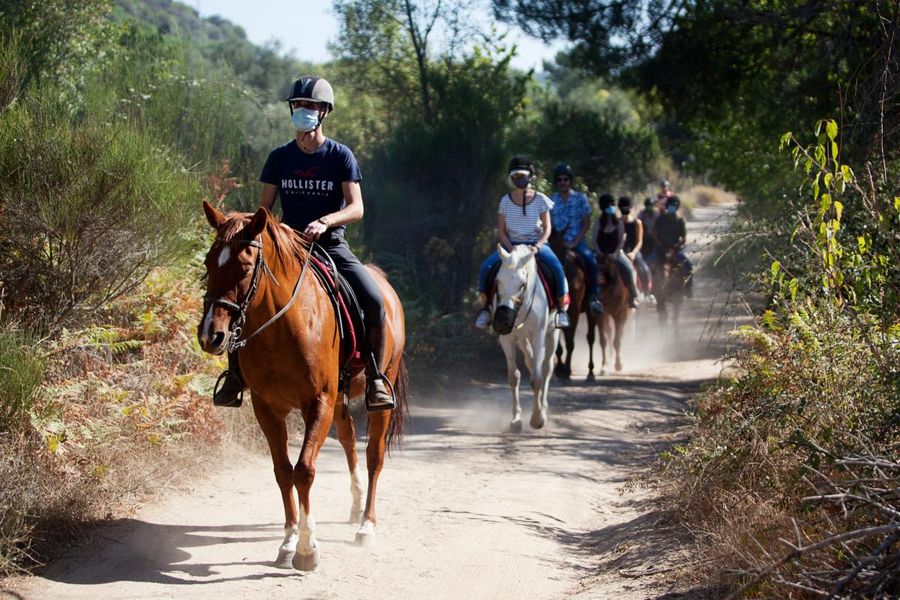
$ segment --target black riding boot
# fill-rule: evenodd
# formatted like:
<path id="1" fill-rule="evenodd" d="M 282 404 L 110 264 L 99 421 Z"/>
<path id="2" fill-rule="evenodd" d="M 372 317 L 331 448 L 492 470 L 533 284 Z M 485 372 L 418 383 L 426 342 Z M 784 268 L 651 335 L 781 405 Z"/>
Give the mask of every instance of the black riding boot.
<path id="1" fill-rule="evenodd" d="M 226 407 L 238 407 L 242 405 L 243 391 L 246 385 L 241 375 L 237 351 L 228 354 L 228 369 L 222 373 L 217 381 L 213 399 L 214 405 Z M 219 385 L 220 381 L 222 384 L 220 389 Z"/>
<path id="2" fill-rule="evenodd" d="M 393 391 L 385 375 L 380 372 L 379 366 L 384 355 L 384 339 L 383 334 L 384 320 L 377 327 L 368 327 L 367 334 L 366 381 L 366 389 L 365 402 L 368 412 L 377 412 L 395 409 Z"/>

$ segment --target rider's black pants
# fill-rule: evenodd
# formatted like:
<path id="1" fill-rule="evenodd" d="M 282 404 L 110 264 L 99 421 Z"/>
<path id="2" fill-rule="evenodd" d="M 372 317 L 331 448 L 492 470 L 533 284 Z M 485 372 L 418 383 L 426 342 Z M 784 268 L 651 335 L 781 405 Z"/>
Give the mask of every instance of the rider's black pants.
<path id="1" fill-rule="evenodd" d="M 383 296 L 380 289 L 368 270 L 353 253 L 344 239 L 335 236 L 328 240 L 319 240 L 319 244 L 333 259 L 339 272 L 345 277 L 355 293 L 364 313 L 364 324 L 367 331 L 380 331 L 385 316 Z"/>

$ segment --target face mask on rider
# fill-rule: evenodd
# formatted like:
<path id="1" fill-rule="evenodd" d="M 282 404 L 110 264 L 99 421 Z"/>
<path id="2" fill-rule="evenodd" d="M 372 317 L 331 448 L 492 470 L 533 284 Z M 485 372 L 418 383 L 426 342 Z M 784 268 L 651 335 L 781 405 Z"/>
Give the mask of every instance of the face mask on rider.
<path id="1" fill-rule="evenodd" d="M 316 110 L 304 108 L 296 108 L 291 116 L 292 123 L 298 132 L 309 132 L 315 130 L 319 123 L 319 112 Z"/>
<path id="2" fill-rule="evenodd" d="M 666 207 L 666 213 L 669 214 L 675 214 L 678 208 L 674 205 L 669 205 L 667 206 Z"/>
<path id="3" fill-rule="evenodd" d="M 616 211 L 615 207 L 613 206 L 609 206 L 604 209 L 605 213 L 609 215 L 614 215 Z"/>
<path id="4" fill-rule="evenodd" d="M 522 175 L 511 178 L 513 185 L 517 188 L 522 189 L 526 188 L 529 184 L 531 180 L 529 176 L 523 175 Z"/>

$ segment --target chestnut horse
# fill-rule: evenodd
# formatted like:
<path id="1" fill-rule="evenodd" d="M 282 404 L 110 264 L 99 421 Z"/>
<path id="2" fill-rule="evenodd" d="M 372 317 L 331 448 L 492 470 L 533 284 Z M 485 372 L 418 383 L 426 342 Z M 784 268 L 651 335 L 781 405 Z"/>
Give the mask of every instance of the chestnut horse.
<path id="1" fill-rule="evenodd" d="M 601 375 L 606 374 L 607 358 L 607 340 L 611 339 L 615 355 L 615 371 L 622 371 L 621 354 L 621 345 L 624 329 L 630 315 L 631 309 L 629 305 L 629 292 L 626 284 L 623 280 L 619 271 L 618 265 L 613 255 L 608 255 L 598 262 L 598 270 L 601 278 L 600 299 L 604 309 L 600 319 L 600 344 L 602 355 Z"/>
<path id="2" fill-rule="evenodd" d="M 357 467 L 356 434 L 352 417 L 339 398 L 339 372 L 346 354 L 330 297 L 308 265 L 308 245 L 298 233 L 281 224 L 263 207 L 256 214 L 234 213 L 226 215 L 204 202 L 204 212 L 218 236 L 204 259 L 209 277 L 203 319 L 197 330 L 201 348 L 219 356 L 233 347 L 244 331 L 245 348 L 239 352 L 240 368 L 250 389 L 254 414 L 268 441 L 285 515 L 285 534 L 275 562 L 277 567 L 312 571 L 320 561 L 310 501 L 310 491 L 315 475 L 315 461 L 333 423 L 344 451 L 351 476 L 351 521 L 362 519 L 355 541 L 364 545 L 374 540 L 376 484 L 383 465 L 386 445 L 400 435 L 407 390 L 406 371 L 403 356 L 405 338 L 403 309 L 398 297 L 379 269 L 368 267 L 384 296 L 385 322 L 385 364 L 379 365 L 394 387 L 396 409 L 368 414 L 369 439 L 367 448 L 368 490 L 363 513 L 361 506 L 362 487 Z M 306 425 L 298 463 L 291 464 L 286 417 L 293 410 L 299 410 Z M 364 393 L 364 379 L 359 366 L 348 390 L 351 397 Z"/>
<path id="3" fill-rule="evenodd" d="M 657 311 L 660 324 L 665 324 L 668 319 L 667 303 L 672 305 L 672 320 L 674 327 L 678 329 L 680 309 L 685 291 L 686 279 L 682 265 L 678 262 L 676 250 L 672 249 L 665 253 L 662 260 L 657 261 L 651 267 L 653 271 L 653 277 L 657 303 Z"/>
<path id="4" fill-rule="evenodd" d="M 585 313 L 588 327 L 586 338 L 589 352 L 589 358 L 587 380 L 592 382 L 595 378 L 594 373 L 593 346 L 595 339 L 595 333 L 598 323 L 597 317 L 590 312 L 587 291 L 587 273 L 577 253 L 565 245 L 563 233 L 552 230 L 549 240 L 550 247 L 562 263 L 569 286 L 570 304 L 567 313 L 571 322 L 571 327 L 564 329 L 563 334 L 564 339 L 557 344 L 556 352 L 557 362 L 554 374 L 562 379 L 569 379 L 571 375 L 571 364 L 575 341 L 575 336 L 581 313 Z M 565 344 L 566 358 L 563 362 L 563 340 Z"/>

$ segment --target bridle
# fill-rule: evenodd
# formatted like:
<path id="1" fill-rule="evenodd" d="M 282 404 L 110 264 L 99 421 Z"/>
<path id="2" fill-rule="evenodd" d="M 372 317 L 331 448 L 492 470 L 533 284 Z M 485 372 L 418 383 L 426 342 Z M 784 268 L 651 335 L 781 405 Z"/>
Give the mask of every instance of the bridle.
<path id="1" fill-rule="evenodd" d="M 276 321 L 287 312 L 297 298 L 312 252 L 312 245 L 302 267 L 289 302 L 265 323 L 244 339 L 240 339 L 246 319 L 246 313 L 258 290 L 261 273 L 265 270 L 274 278 L 265 262 L 261 237 L 251 240 L 231 240 L 227 241 L 221 238 L 216 238 L 216 242 L 220 242 L 224 244 L 239 244 L 243 246 L 256 247 L 258 251 L 251 278 L 251 282 L 246 294 L 240 304 L 231 301 L 221 297 L 204 296 L 204 313 L 209 309 L 209 305 L 221 307 L 233 313 L 237 313 L 237 317 L 232 319 L 229 325 L 229 331 L 230 335 L 227 352 L 232 353 L 244 347 L 251 340 Z"/>

